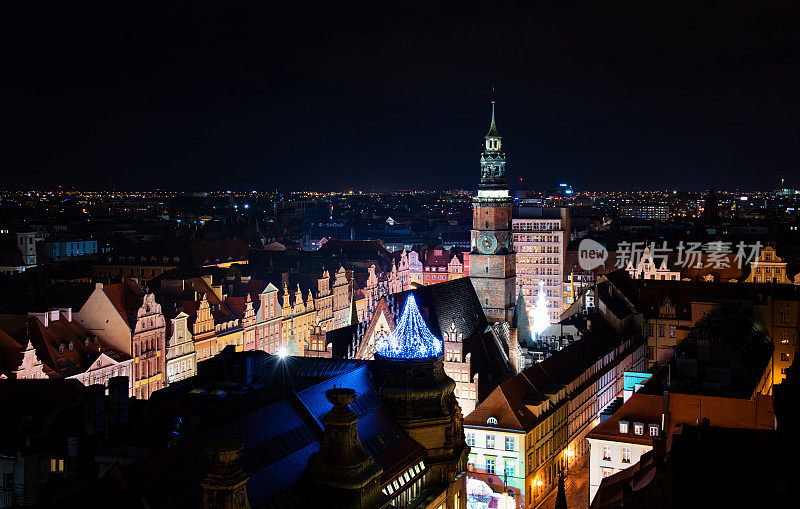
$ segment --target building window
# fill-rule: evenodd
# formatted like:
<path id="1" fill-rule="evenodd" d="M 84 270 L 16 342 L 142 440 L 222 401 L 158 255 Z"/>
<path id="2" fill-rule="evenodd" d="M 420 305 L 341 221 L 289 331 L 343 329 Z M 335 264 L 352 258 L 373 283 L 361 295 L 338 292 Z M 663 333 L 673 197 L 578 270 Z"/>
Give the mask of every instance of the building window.
<path id="1" fill-rule="evenodd" d="M 644 429 L 644 425 L 640 423 L 635 423 L 634 426 L 634 433 L 637 435 L 643 435 Z"/>
<path id="2" fill-rule="evenodd" d="M 506 437 L 505 442 L 505 450 L 508 451 L 514 451 L 515 449 L 515 441 L 514 437 Z"/>
<path id="3" fill-rule="evenodd" d="M 486 438 L 486 448 L 490 449 L 494 449 L 495 445 L 495 436 L 493 435 L 487 435 Z"/>
<path id="4" fill-rule="evenodd" d="M 650 424 L 649 427 L 649 435 L 652 437 L 657 437 L 659 434 L 659 426 L 654 424 Z"/>
<path id="5" fill-rule="evenodd" d="M 604 445 L 602 450 L 603 454 L 602 459 L 605 460 L 610 461 L 612 458 L 611 446 L 609 445 Z"/>
<path id="6" fill-rule="evenodd" d="M 602 478 L 604 478 L 608 477 L 612 475 L 614 471 L 612 468 L 602 468 Z"/>
<path id="7" fill-rule="evenodd" d="M 630 463 L 631 461 L 631 449 L 628 447 L 622 447 L 621 454 L 621 459 L 622 463 Z"/>
<path id="8" fill-rule="evenodd" d="M 55 473 L 64 473 L 64 460 L 60 459 L 52 458 L 50 461 L 50 472 Z"/>
<path id="9" fill-rule="evenodd" d="M 491 459 L 487 458 L 486 461 L 486 473 L 492 474 L 495 473 L 495 459 Z"/>
<path id="10" fill-rule="evenodd" d="M 619 432 L 623 434 L 627 434 L 628 433 L 629 423 L 626 421 L 619 421 Z"/>
<path id="11" fill-rule="evenodd" d="M 780 359 L 782 360 L 780 361 L 789 361 L 790 357 L 790 354 L 788 353 L 781 353 Z"/>
<path id="12" fill-rule="evenodd" d="M 475 443 L 475 434 L 473 433 L 467 433 L 466 436 L 467 445 L 471 447 L 474 447 Z"/>
<path id="13" fill-rule="evenodd" d="M 674 325 L 670 325 L 669 328 L 669 336 L 670 338 L 674 338 L 676 337 L 676 333 L 677 327 Z"/>
<path id="14" fill-rule="evenodd" d="M 513 461 L 506 461 L 505 466 L 505 470 L 504 472 L 506 477 L 514 477 L 515 470 Z"/>

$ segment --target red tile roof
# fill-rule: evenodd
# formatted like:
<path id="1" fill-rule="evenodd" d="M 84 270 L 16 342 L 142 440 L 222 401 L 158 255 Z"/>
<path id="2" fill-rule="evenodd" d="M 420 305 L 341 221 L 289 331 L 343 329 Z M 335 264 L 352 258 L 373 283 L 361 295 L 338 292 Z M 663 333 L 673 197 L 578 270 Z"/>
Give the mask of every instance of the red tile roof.
<path id="1" fill-rule="evenodd" d="M 135 281 L 128 281 L 126 282 L 104 285 L 102 289 L 105 294 L 131 330 L 135 328 L 138 310 L 142 306 L 144 293 L 140 286 Z"/>

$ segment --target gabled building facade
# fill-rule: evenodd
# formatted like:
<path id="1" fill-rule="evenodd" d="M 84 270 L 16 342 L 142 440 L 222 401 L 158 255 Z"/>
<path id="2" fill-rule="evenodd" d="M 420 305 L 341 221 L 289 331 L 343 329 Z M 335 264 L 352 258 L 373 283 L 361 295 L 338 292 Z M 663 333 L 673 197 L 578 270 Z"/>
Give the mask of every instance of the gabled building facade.
<path id="1" fill-rule="evenodd" d="M 167 385 L 193 376 L 197 373 L 197 361 L 194 342 L 188 322 L 189 315 L 182 311 L 169 320 L 169 337 L 167 341 L 166 363 L 167 381 Z"/>

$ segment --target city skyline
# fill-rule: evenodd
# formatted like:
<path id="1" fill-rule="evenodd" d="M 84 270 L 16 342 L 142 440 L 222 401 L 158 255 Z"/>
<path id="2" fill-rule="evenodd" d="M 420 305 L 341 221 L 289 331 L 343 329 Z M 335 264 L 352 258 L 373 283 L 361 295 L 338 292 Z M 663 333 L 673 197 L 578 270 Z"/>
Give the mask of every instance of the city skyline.
<path id="1" fill-rule="evenodd" d="M 725 10 L 706 5 L 676 6 L 667 3 L 606 10 L 598 6 L 531 6 L 511 3 L 484 12 L 476 2 L 458 10 L 447 4 L 399 10 L 373 6 L 360 8 L 307 6 L 303 13 L 286 6 L 264 12 L 194 10 L 166 7 L 157 12 L 55 8 L 43 13 L 10 13 L 15 25 L 7 32 L 18 51 L 3 58 L 12 78 L 5 84 L 8 187 L 36 184 L 107 188 L 129 179 L 132 186 L 197 190 L 235 187 L 241 189 L 330 189 L 475 188 L 481 140 L 489 121 L 489 98 L 497 99 L 497 121 L 507 149 L 509 183 L 546 190 L 565 180 L 580 189 L 607 190 L 624 184 L 631 189 L 682 188 L 693 192 L 709 188 L 771 189 L 781 173 L 791 185 L 797 183 L 796 141 L 798 35 L 792 31 L 797 11 L 777 2 L 764 5 L 726 4 Z"/>

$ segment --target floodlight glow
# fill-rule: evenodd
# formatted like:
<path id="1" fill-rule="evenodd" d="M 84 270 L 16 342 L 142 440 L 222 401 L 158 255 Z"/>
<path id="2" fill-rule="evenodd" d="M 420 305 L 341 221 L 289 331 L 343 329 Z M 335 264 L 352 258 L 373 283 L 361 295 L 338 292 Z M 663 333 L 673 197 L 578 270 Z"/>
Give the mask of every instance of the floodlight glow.
<path id="1" fill-rule="evenodd" d="M 289 349 L 284 346 L 283 346 L 278 349 L 277 354 L 281 359 L 285 359 L 288 355 L 288 350 Z"/>

